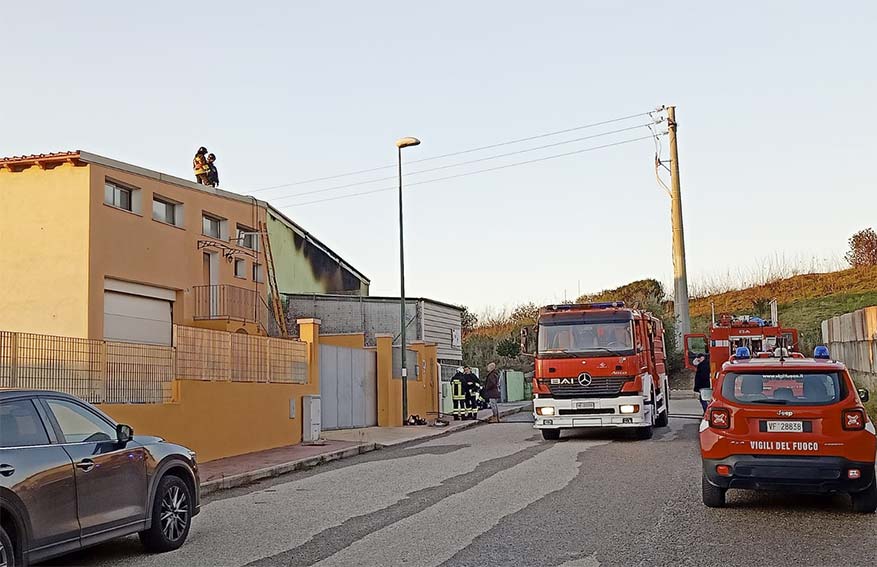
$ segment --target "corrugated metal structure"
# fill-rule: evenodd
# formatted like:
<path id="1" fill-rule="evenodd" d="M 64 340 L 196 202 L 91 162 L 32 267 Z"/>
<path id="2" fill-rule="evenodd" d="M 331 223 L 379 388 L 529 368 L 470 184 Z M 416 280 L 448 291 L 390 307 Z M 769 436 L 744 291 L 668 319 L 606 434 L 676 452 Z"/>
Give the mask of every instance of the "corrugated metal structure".
<path id="1" fill-rule="evenodd" d="M 296 329 L 295 321 L 300 318 L 316 318 L 322 321 L 321 332 L 327 334 L 364 332 L 367 346 L 375 345 L 375 334 L 392 334 L 396 343 L 400 332 L 400 307 L 398 298 L 385 297 L 320 294 L 283 294 L 289 329 Z M 461 322 L 462 308 L 426 298 L 406 298 L 406 341 L 423 341 L 437 344 L 437 356 L 440 362 L 459 365 L 462 361 Z"/>

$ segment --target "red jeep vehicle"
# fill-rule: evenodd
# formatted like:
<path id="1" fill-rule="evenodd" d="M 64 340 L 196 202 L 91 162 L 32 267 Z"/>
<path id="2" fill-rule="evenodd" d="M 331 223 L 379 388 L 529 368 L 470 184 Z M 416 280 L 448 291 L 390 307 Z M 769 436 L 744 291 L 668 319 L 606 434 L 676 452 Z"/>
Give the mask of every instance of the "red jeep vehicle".
<path id="1" fill-rule="evenodd" d="M 811 360 L 797 354 L 787 358 L 751 358 L 748 348 L 742 347 L 722 368 L 715 382 L 715 390 L 702 392 L 704 399 L 711 399 L 700 427 L 700 442 L 703 468 L 702 497 L 706 507 L 723 507 L 728 488 L 825 493 L 848 492 L 855 512 L 873 513 L 877 508 L 877 486 L 875 482 L 875 454 L 877 447 L 874 424 L 870 420 L 861 400 L 868 401 L 868 390 L 856 390 L 845 365 L 830 359 L 827 347 L 817 347 Z"/>

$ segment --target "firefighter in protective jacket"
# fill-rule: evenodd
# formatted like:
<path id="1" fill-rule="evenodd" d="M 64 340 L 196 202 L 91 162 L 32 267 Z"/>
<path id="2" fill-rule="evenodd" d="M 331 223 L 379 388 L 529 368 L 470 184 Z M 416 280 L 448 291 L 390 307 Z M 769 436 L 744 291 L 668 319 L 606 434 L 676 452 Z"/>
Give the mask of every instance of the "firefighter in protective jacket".
<path id="1" fill-rule="evenodd" d="M 463 419 L 466 415 L 465 397 L 464 388 L 464 375 L 461 368 L 460 370 L 459 368 L 451 380 L 451 388 L 453 408 L 452 412 L 454 420 L 458 420 Z"/>
<path id="2" fill-rule="evenodd" d="M 478 397 L 480 389 L 480 384 L 476 375 L 472 372 L 470 367 L 465 367 L 463 375 L 463 390 L 465 397 L 465 419 L 477 419 L 478 407 Z"/>

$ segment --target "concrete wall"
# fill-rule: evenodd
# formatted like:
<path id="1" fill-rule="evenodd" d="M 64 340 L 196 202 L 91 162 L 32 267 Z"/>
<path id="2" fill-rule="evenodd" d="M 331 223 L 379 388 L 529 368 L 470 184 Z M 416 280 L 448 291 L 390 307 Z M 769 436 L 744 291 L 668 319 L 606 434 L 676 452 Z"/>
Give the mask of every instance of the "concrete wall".
<path id="1" fill-rule="evenodd" d="M 274 262 L 276 278 L 280 293 L 328 293 L 349 292 L 368 296 L 368 283 L 332 255 L 310 240 L 304 232 L 298 230 L 278 216 L 269 212 L 267 216 L 267 224 Z"/>
<path id="2" fill-rule="evenodd" d="M 88 337 L 88 301 L 89 279 L 88 242 L 89 234 L 88 167 L 66 164 L 50 169 L 30 168 L 15 172 L 0 168 L 0 256 L 2 263 L 0 270 L 0 330 L 80 337 Z"/>
<path id="3" fill-rule="evenodd" d="M 302 320 L 300 332 L 303 340 L 308 343 L 309 380 L 307 384 L 281 384 L 180 380 L 175 381 L 173 402 L 164 404 L 102 404 L 101 409 L 118 421 L 132 426 L 138 434 L 158 435 L 170 441 L 180 443 L 197 452 L 201 462 L 299 443 L 302 437 L 302 396 L 319 394 L 319 321 Z M 294 417 L 290 417 L 290 403 L 294 403 Z"/>
<path id="4" fill-rule="evenodd" d="M 832 357 L 845 363 L 859 383 L 866 387 L 872 388 L 877 387 L 877 306 L 873 306 L 835 317 L 822 322 L 822 329 L 823 341 L 830 349 Z"/>
<path id="5" fill-rule="evenodd" d="M 180 380 L 175 382 L 175 396 L 173 404 L 106 404 L 99 407 L 117 421 L 133 426 L 136 433 L 162 436 L 169 441 L 182 444 L 197 452 L 200 461 L 204 462 L 216 459 L 294 444 L 301 443 L 301 395 L 318 393 L 319 385 L 263 384 Z M 291 401 L 296 404 L 294 418 L 289 418 Z"/>

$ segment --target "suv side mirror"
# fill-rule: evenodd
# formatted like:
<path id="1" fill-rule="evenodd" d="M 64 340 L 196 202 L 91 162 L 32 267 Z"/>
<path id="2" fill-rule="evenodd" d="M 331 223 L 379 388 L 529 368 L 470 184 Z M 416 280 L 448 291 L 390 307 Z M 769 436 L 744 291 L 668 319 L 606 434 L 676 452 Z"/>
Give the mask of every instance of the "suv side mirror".
<path id="1" fill-rule="evenodd" d="M 132 427 L 128 425 L 124 424 L 117 424 L 116 429 L 117 441 L 120 443 L 126 443 L 132 439 L 134 432 Z"/>
<path id="2" fill-rule="evenodd" d="M 710 388 L 704 388 L 699 391 L 701 401 L 709 402 L 713 400 L 713 390 Z"/>
<path id="3" fill-rule="evenodd" d="M 858 391 L 859 396 L 862 402 L 864 403 L 868 402 L 870 398 L 869 391 L 868 389 L 864 388 L 859 388 Z"/>

